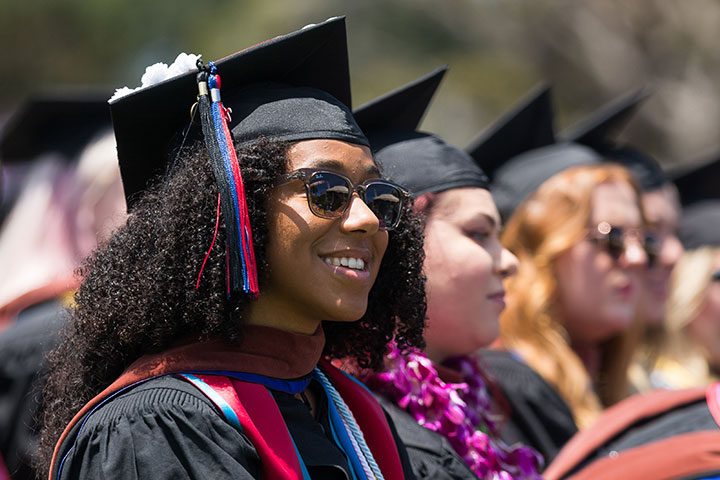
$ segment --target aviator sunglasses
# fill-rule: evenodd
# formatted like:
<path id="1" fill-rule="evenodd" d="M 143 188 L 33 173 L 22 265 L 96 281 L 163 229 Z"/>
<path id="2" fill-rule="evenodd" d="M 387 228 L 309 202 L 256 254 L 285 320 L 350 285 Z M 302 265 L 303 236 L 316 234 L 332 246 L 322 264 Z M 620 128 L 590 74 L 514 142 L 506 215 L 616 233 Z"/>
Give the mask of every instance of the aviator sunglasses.
<path id="1" fill-rule="evenodd" d="M 648 267 L 652 268 L 656 262 L 659 256 L 661 244 L 659 237 L 655 234 L 650 232 L 644 232 L 639 229 L 619 227 L 610 225 L 608 222 L 600 222 L 594 230 L 589 234 L 588 238 L 606 251 L 614 261 L 618 261 L 625 252 L 627 248 L 627 241 L 631 238 L 639 242 L 646 254 L 647 258 Z"/>
<path id="2" fill-rule="evenodd" d="M 380 230 L 392 230 L 397 227 L 410 197 L 409 192 L 402 187 L 389 181 L 381 179 L 370 179 L 356 186 L 348 177 L 339 173 L 327 170 L 307 168 L 302 168 L 284 175 L 279 178 L 276 185 L 284 184 L 296 179 L 302 181 L 305 186 L 309 208 L 313 214 L 319 217 L 329 219 L 342 217 L 349 207 L 352 195 L 356 192 L 378 219 Z"/>

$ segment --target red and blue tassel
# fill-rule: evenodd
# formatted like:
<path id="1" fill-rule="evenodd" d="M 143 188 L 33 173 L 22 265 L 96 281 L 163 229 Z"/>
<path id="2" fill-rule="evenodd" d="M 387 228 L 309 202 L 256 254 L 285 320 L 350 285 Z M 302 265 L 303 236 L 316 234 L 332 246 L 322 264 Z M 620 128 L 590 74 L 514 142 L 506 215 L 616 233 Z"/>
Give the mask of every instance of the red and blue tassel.
<path id="1" fill-rule="evenodd" d="M 209 153 L 214 174 L 219 188 L 221 205 L 226 227 L 228 268 L 229 272 L 228 295 L 241 290 L 255 299 L 259 294 L 256 263 L 255 259 L 250 221 L 247 206 L 244 185 L 228 124 L 230 111 L 223 106 L 220 96 L 221 81 L 215 63 L 210 61 L 207 66 L 197 63 L 201 70 L 198 76 L 198 107 L 207 149 Z"/>

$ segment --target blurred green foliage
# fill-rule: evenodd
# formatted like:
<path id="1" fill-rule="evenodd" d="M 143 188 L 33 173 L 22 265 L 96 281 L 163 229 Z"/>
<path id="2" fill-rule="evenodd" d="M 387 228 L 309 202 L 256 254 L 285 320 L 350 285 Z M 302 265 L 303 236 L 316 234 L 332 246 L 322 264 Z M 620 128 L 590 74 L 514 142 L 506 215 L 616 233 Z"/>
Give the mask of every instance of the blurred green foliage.
<path id="1" fill-rule="evenodd" d="M 720 123 L 720 101 L 713 89 L 720 66 L 711 34 L 720 28 L 720 6 L 717 0 L 636 0 L 628 3 L 621 0 L 363 0 L 242 0 L 94 0 L 0 0 L 0 40 L 5 48 L 0 66 L 0 114 L 8 114 L 33 92 L 61 85 L 118 87 L 138 85 L 145 66 L 160 61 L 170 63 L 179 52 L 202 53 L 206 59 L 218 58 L 270 37 L 334 15 L 347 15 L 355 105 L 361 104 L 440 65 L 449 64 L 451 69 L 423 126 L 462 146 L 473 138 L 535 84 L 545 80 L 553 84 L 558 114 L 558 129 L 572 123 L 615 96 L 643 85 L 654 84 L 656 92 L 624 135 L 634 143 L 653 152 L 666 164 L 682 161 L 715 146 Z"/>

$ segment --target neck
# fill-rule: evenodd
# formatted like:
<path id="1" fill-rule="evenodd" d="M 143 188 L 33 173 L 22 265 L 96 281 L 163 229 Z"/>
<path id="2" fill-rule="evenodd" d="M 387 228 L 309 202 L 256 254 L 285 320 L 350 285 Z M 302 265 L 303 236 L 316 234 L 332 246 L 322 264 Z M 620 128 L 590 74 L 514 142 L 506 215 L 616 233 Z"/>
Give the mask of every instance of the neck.
<path id="1" fill-rule="evenodd" d="M 256 300 L 250 302 L 243 313 L 243 321 L 245 325 L 264 326 L 286 331 L 293 333 L 311 335 L 316 332 L 321 323 L 320 319 L 311 318 L 297 311 L 299 309 L 282 308 L 282 303 L 272 296 L 269 292 L 265 292 Z"/>
<path id="2" fill-rule="evenodd" d="M 573 341 L 571 347 L 581 360 L 593 383 L 595 383 L 599 373 L 601 361 L 601 352 L 599 347 L 596 343 L 577 342 Z"/>
<path id="3" fill-rule="evenodd" d="M 428 358 L 436 365 L 441 365 L 448 357 L 455 356 L 443 350 L 438 348 L 430 343 L 426 341 L 426 346 L 422 353 Z"/>

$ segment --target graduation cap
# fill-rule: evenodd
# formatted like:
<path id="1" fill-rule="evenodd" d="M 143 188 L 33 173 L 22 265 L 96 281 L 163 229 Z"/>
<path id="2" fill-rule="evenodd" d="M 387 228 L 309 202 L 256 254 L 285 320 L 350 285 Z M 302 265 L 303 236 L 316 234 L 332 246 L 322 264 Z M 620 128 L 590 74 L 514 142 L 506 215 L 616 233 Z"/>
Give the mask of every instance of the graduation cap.
<path id="1" fill-rule="evenodd" d="M 468 145 L 465 150 L 474 158 L 488 175 L 493 179 L 495 171 L 511 158 L 524 152 L 549 145 L 555 143 L 554 126 L 554 115 L 551 96 L 551 89 L 549 85 L 542 84 L 535 87 Z"/>
<path id="2" fill-rule="evenodd" d="M 21 180 L 32 167 L 32 163 L 47 154 L 53 154 L 58 159 L 68 162 L 74 161 L 89 142 L 102 131 L 109 129 L 111 120 L 107 103 L 108 92 L 96 90 L 69 90 L 61 89 L 37 94 L 25 101 L 12 115 L 0 131 L 0 165 L 4 166 L 0 181 L 0 225 L 9 212 L 22 190 L 24 184 Z"/>
<path id="3" fill-rule="evenodd" d="M 598 164 L 601 158 L 589 148 L 571 142 L 557 142 L 554 133 L 554 118 L 549 86 L 538 86 L 521 100 L 466 148 L 492 179 L 491 189 L 495 203 L 503 220 L 507 220 L 515 209 L 543 183 L 552 176 L 571 167 Z"/>
<path id="4" fill-rule="evenodd" d="M 448 66 L 441 66 L 409 83 L 366 103 L 354 110 L 355 119 L 365 133 L 379 130 L 388 131 L 413 131 L 417 129 L 426 113 L 427 109 L 448 69 Z"/>
<path id="5" fill-rule="evenodd" d="M 137 195 L 162 174 L 167 172 L 171 154 L 175 146 L 189 139 L 203 137 L 210 157 L 210 164 L 219 188 L 227 239 L 230 279 L 229 294 L 242 290 L 252 296 L 258 294 L 252 238 L 242 179 L 233 143 L 249 144 L 263 137 L 271 140 L 292 141 L 315 139 L 336 139 L 364 145 L 369 143 L 355 122 L 350 110 L 351 100 L 347 44 L 344 18 L 336 17 L 316 25 L 309 25 L 296 32 L 277 37 L 206 65 L 198 63 L 197 68 L 110 102 L 122 177 L 129 210 L 133 206 Z M 201 128 L 193 127 L 191 109 L 200 121 Z"/>
<path id="6" fill-rule="evenodd" d="M 352 119 L 349 109 L 351 105 L 349 66 L 344 17 L 337 17 L 316 25 L 310 25 L 298 31 L 269 40 L 224 58 L 216 62 L 217 71 L 222 77 L 221 89 L 225 106 L 233 109 L 229 126 L 236 141 L 251 140 L 261 135 L 298 140 L 313 137 L 312 127 L 339 129 L 338 136 L 345 132 L 349 138 L 361 143 L 366 141 Z M 116 100 L 110 104 L 124 186 L 129 209 L 133 206 L 137 197 L 155 179 L 166 172 L 170 154 L 192 123 L 190 113 L 198 95 L 197 69 Z M 307 107 L 332 107 L 345 111 L 318 112 Z M 286 94 L 287 102 L 273 102 L 274 96 Z M 339 125 L 328 125 L 330 113 L 334 113 Z M 306 87 L 313 90 L 303 91 L 284 87 Z M 253 108 L 266 107 L 253 116 Z M 312 95 L 324 97 L 314 102 Z M 200 128 L 196 128 L 193 133 L 198 137 Z M 309 124 L 316 119 L 321 125 Z M 274 90 L 269 82 L 277 83 Z"/>
<path id="7" fill-rule="evenodd" d="M 356 109 L 355 116 L 359 124 L 368 136 L 376 160 L 382 168 L 385 175 L 404 186 L 416 197 L 423 194 L 432 192 L 436 193 L 454 188 L 469 187 L 488 188 L 487 178 L 471 157 L 461 150 L 448 144 L 435 135 L 416 131 L 448 67 L 441 67 Z"/>
<path id="8" fill-rule="evenodd" d="M 604 156 L 606 160 L 620 164 L 630 170 L 643 191 L 651 191 L 666 185 L 670 180 L 658 162 L 648 154 L 626 144 L 618 144 L 613 139 L 624 127 L 640 106 L 650 95 L 650 90 L 646 88 L 640 88 L 615 99 L 599 109 L 577 125 L 568 129 L 562 136 L 565 140 L 588 146 Z"/>
<path id="9" fill-rule="evenodd" d="M 110 117 L 107 101 L 107 92 L 74 91 L 72 92 L 50 92 L 39 94 L 25 101 L 4 126 L 0 134 L 0 162 L 7 164 L 30 161 L 45 153 L 54 153 L 69 161 L 73 160 L 92 138 L 100 131 L 110 127 Z"/>
<path id="10" fill-rule="evenodd" d="M 648 88 L 640 88 L 617 98 L 602 106 L 585 119 L 574 126 L 569 128 L 560 135 L 564 140 L 582 144 L 601 151 L 608 147 L 616 145 L 611 139 L 618 134 L 630 120 L 640 106 L 651 94 Z"/>
<path id="11" fill-rule="evenodd" d="M 683 211 L 679 224 L 679 237 L 686 249 L 692 249 L 704 246 L 720 246 L 720 156 L 716 156 L 711 160 L 698 163 L 671 174 L 678 189 L 683 207 Z"/>

